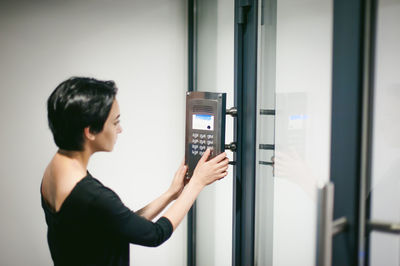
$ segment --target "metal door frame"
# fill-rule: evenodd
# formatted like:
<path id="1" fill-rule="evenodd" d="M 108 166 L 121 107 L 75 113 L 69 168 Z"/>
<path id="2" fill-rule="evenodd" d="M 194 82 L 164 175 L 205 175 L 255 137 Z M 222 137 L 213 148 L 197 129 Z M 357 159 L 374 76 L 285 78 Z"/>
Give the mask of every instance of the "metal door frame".
<path id="1" fill-rule="evenodd" d="M 366 191 L 370 178 L 372 131 L 373 90 L 376 13 L 376 0 L 334 0 L 333 60 L 332 79 L 332 117 L 331 140 L 331 168 L 330 172 L 331 180 L 335 185 L 334 208 L 333 220 L 345 216 L 348 222 L 347 230 L 333 237 L 332 265 L 363 265 L 367 263 L 365 246 L 366 226 L 369 211 L 365 199 Z"/>
<path id="2" fill-rule="evenodd" d="M 258 0 L 235 0 L 235 46 L 234 50 L 235 62 L 234 88 L 235 96 L 234 102 L 238 112 L 234 127 L 235 133 L 234 138 L 237 143 L 237 150 L 233 157 L 237 164 L 234 169 L 233 192 L 233 230 L 232 265 L 238 266 L 245 265 L 254 265 L 255 199 L 256 153 L 256 134 L 257 102 L 257 50 L 258 16 Z"/>
<path id="3" fill-rule="evenodd" d="M 196 0 L 188 0 L 188 91 L 197 91 L 197 59 L 196 61 L 197 53 L 197 27 L 196 23 L 197 19 L 196 8 Z M 196 240 L 196 200 L 187 214 L 187 266 L 196 266 Z"/>
<path id="4" fill-rule="evenodd" d="M 233 157 L 236 164 L 233 171 L 233 232 L 232 265 L 254 265 L 254 231 L 255 197 L 256 121 L 257 61 L 257 0 L 235 0 L 235 44 L 234 63 L 235 73 L 234 104 L 238 111 L 234 124 L 234 140 L 238 145 Z M 196 0 L 188 0 L 188 91 L 196 91 L 196 56 L 197 52 L 196 41 Z M 196 205 L 194 205 L 188 214 L 187 265 L 192 266 L 196 265 Z"/>

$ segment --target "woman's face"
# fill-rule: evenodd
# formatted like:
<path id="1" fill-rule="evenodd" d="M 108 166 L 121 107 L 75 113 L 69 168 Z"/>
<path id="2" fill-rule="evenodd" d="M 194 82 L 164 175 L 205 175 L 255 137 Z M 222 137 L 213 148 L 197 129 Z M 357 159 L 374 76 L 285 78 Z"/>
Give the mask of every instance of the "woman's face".
<path id="1" fill-rule="evenodd" d="M 117 139 L 118 134 L 122 132 L 122 129 L 120 125 L 120 112 L 118 102 L 115 98 L 113 103 L 108 117 L 104 125 L 103 129 L 100 133 L 96 134 L 96 138 L 94 142 L 95 147 L 94 147 L 96 151 L 112 151 Z"/>

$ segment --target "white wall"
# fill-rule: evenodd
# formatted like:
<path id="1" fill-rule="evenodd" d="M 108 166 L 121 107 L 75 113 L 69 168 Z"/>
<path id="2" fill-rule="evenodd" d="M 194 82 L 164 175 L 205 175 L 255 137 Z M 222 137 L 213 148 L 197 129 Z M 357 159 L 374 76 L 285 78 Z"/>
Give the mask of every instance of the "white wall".
<path id="1" fill-rule="evenodd" d="M 43 171 L 56 149 L 46 121 L 46 99 L 58 83 L 75 74 L 115 80 L 119 88 L 118 99 L 120 103 L 123 131 L 113 152 L 97 154 L 91 160 L 89 168 L 92 174 L 116 191 L 131 209 L 138 209 L 167 189 L 174 173 L 184 155 L 184 103 L 187 86 L 187 41 L 186 0 L 89 1 L 42 1 L 9 1 L 0 3 L 0 70 L 1 75 L 0 120 L 0 141 L 1 145 L 0 158 L 0 265 L 53 265 L 47 245 L 45 219 L 40 204 L 39 188 Z M 171 239 L 159 248 L 145 248 L 131 245 L 131 262 L 135 265 L 186 265 L 186 219 Z"/>

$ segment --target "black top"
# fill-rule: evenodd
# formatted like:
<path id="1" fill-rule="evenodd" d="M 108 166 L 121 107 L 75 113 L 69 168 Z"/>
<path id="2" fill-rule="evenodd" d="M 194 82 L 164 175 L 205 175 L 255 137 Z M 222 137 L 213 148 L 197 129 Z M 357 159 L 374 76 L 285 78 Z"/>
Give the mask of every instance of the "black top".
<path id="1" fill-rule="evenodd" d="M 47 204 L 41 194 L 42 203 L 48 228 L 47 238 L 52 258 L 55 265 L 129 265 L 129 243 L 147 246 L 158 246 L 168 239 L 172 233 L 173 229 L 171 222 L 163 216 L 155 223 L 148 220 L 134 213 L 122 203 L 118 195 L 89 174 L 78 182 L 64 202 L 58 212 L 54 212 Z"/>

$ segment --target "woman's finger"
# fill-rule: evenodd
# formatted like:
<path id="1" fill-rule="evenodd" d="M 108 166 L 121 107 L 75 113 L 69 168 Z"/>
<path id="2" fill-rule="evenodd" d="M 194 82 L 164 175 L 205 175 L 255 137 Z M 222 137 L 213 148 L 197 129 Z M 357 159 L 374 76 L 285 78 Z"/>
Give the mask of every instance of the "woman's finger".
<path id="1" fill-rule="evenodd" d="M 205 163 L 207 160 L 209 156 L 211 151 L 210 149 L 206 149 L 206 150 L 201 158 L 200 157 L 199 163 L 202 162 L 200 163 Z"/>
<path id="2" fill-rule="evenodd" d="M 226 158 L 226 152 L 223 152 L 221 153 L 215 157 L 211 160 L 210 161 L 219 163 L 221 161 L 225 158 Z"/>
<path id="3" fill-rule="evenodd" d="M 220 172 L 222 168 L 223 169 L 226 165 L 222 164 L 218 164 L 213 166 L 212 165 L 212 169 L 217 172 Z"/>
<path id="4" fill-rule="evenodd" d="M 227 171 L 226 171 L 222 173 L 217 176 L 218 181 L 219 180 L 225 177 L 228 173 Z"/>
<path id="5" fill-rule="evenodd" d="M 229 161 L 229 158 L 225 158 L 224 160 L 220 161 L 217 165 L 218 167 L 222 167 L 228 165 Z"/>
<path id="6" fill-rule="evenodd" d="M 181 175 L 184 175 L 185 174 L 187 170 L 187 166 L 185 165 L 183 165 L 180 169 Z"/>

